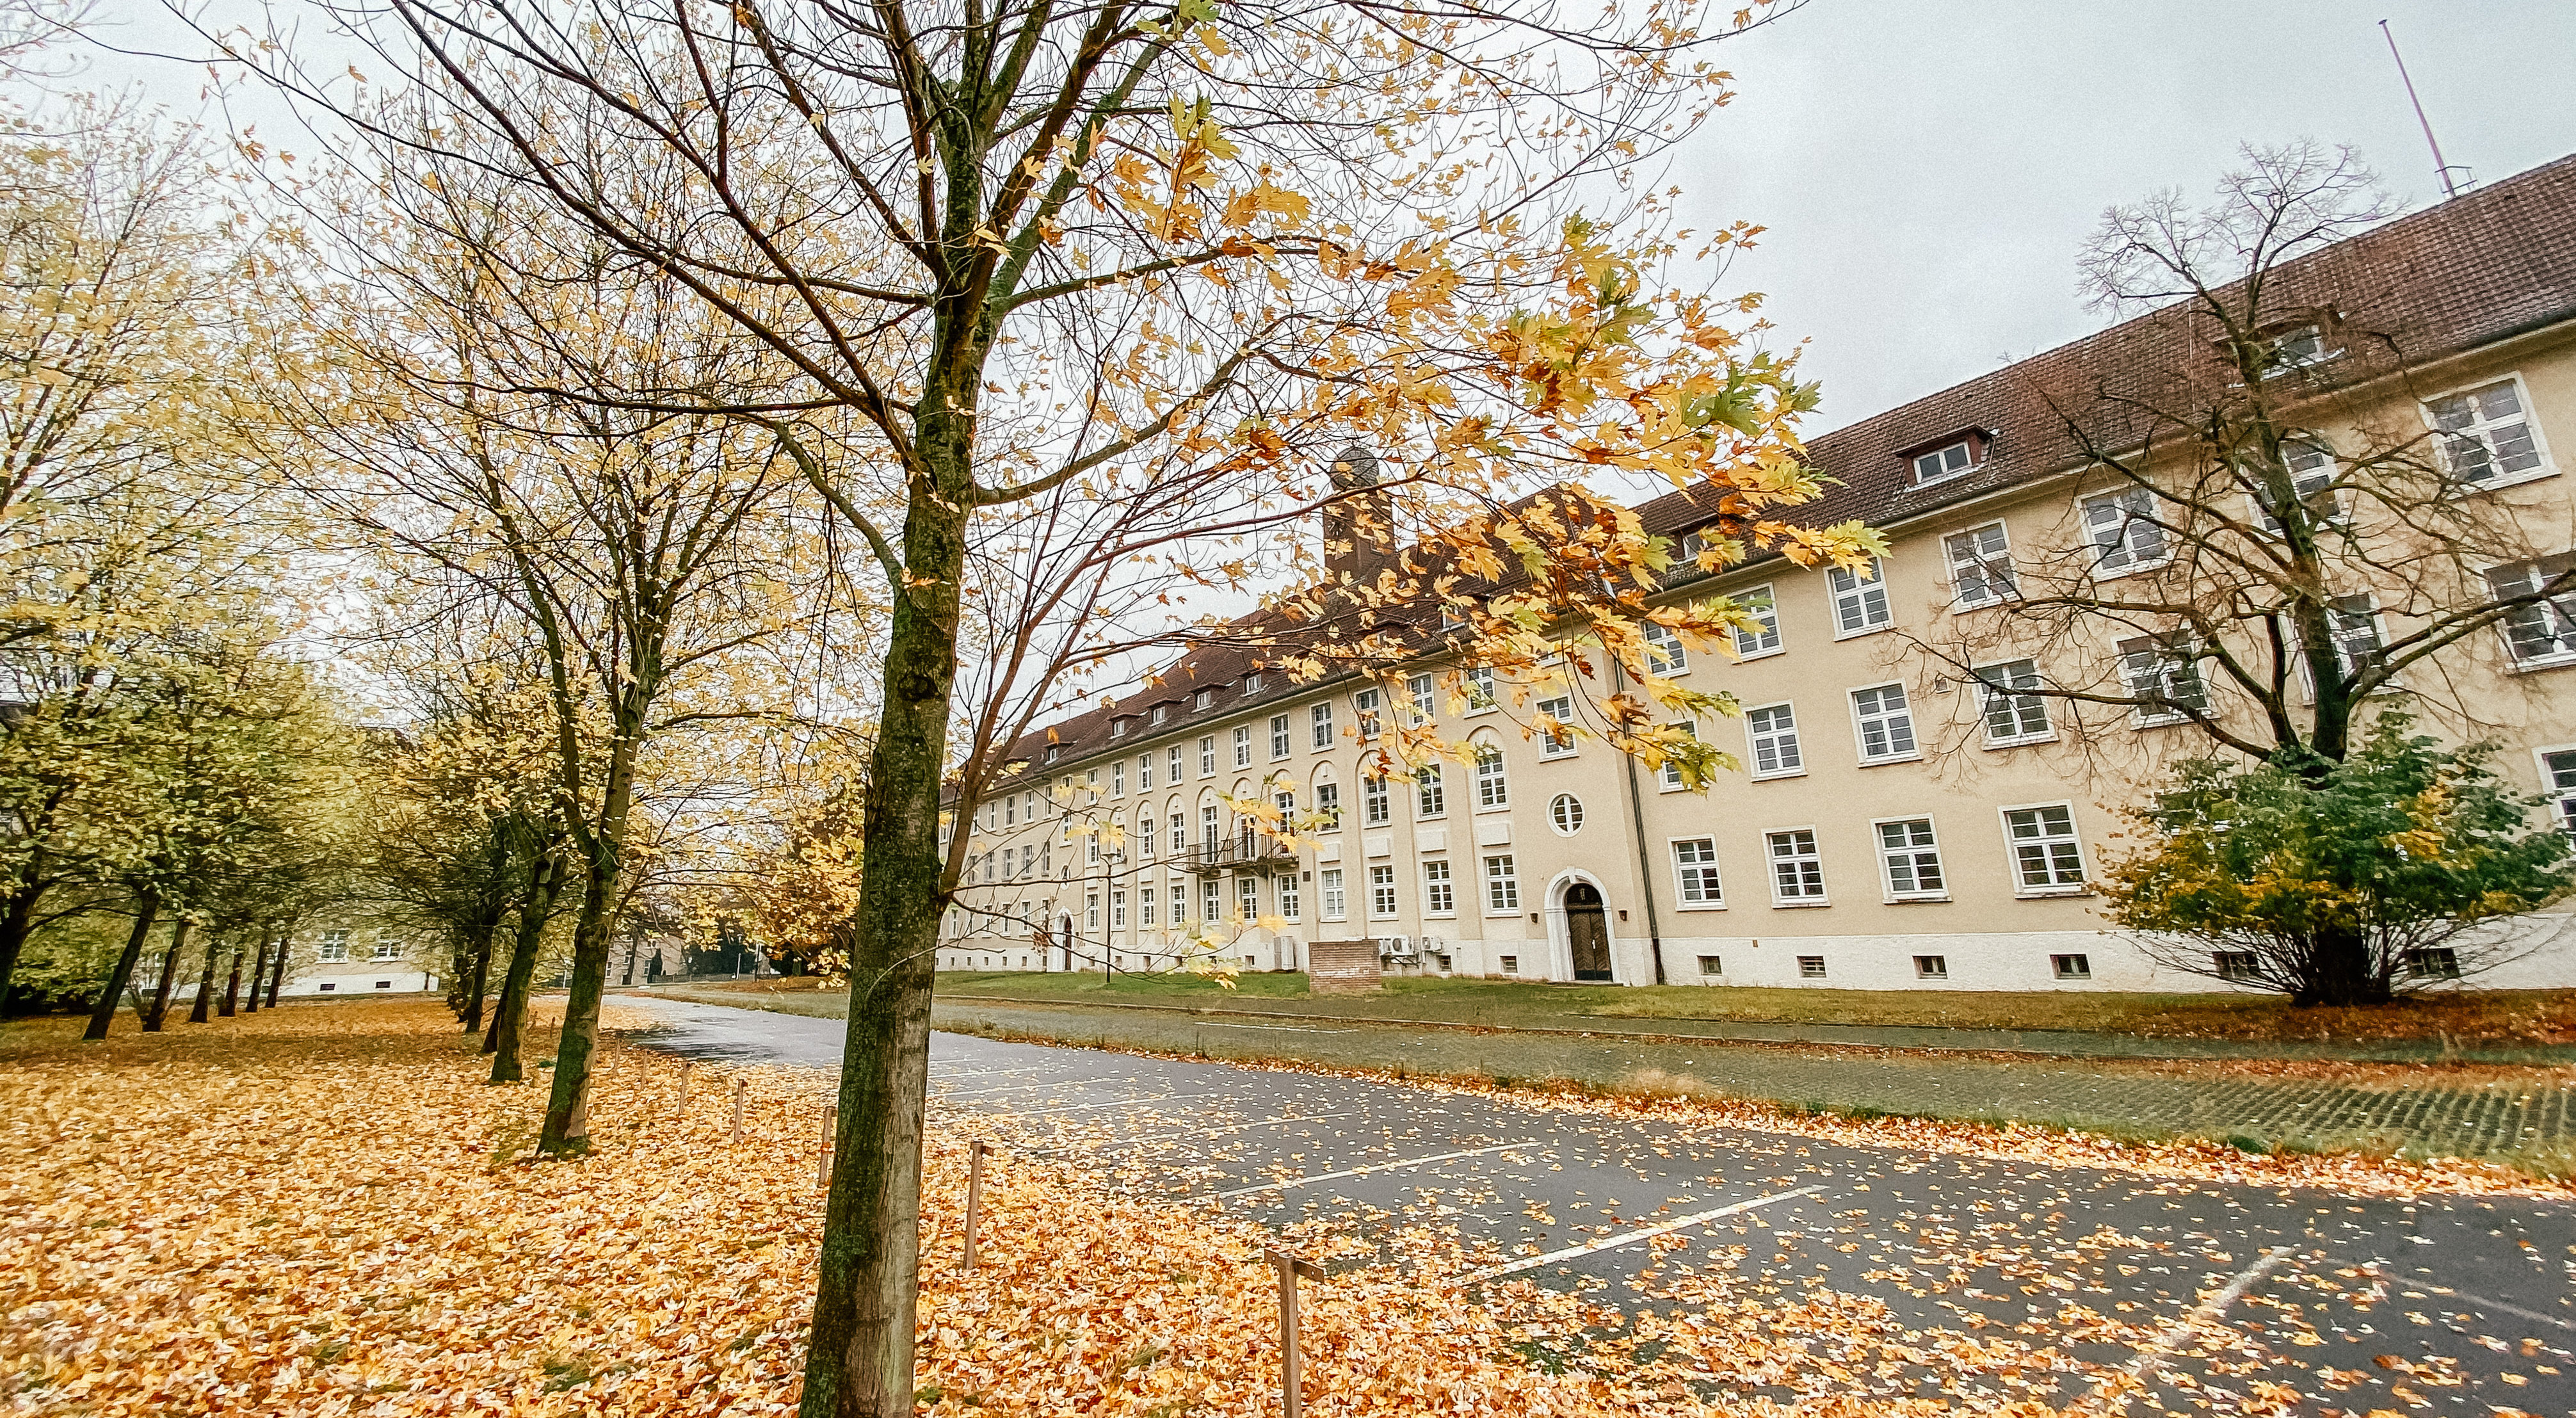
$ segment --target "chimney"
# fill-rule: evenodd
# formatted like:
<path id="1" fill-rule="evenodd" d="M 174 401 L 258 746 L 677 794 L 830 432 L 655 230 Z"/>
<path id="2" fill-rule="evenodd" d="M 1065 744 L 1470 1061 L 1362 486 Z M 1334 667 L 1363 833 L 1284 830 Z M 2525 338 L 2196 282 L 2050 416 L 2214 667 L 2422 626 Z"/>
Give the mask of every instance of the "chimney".
<path id="1" fill-rule="evenodd" d="M 1379 463 L 1366 446 L 1355 442 L 1335 453 L 1329 474 L 1337 497 L 1322 509 L 1326 569 L 1334 583 L 1374 584 L 1381 573 L 1396 566 L 1390 497 L 1378 485 Z"/>

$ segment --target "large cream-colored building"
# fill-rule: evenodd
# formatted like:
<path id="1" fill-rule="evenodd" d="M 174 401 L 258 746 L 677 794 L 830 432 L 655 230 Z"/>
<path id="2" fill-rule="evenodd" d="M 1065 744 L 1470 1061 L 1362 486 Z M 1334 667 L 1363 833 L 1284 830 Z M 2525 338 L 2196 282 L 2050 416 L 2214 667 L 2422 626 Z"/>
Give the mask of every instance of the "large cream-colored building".
<path id="1" fill-rule="evenodd" d="M 1745 713 L 1692 726 L 1743 759 L 1744 772 L 1701 795 L 1592 741 L 1558 743 L 1526 731 L 1536 709 L 1497 685 L 1492 706 L 1455 713 L 1433 659 L 1396 694 L 1358 679 L 1300 683 L 1229 650 L 1195 651 L 1148 689 L 1059 724 L 1018 751 L 1029 772 L 974 813 L 968 882 L 943 938 L 942 969 L 1053 969 L 1167 965 L 1176 928 L 1272 916 L 1280 928 L 1226 927 L 1245 969 L 1301 969 L 1309 942 L 1371 936 L 1395 969 L 1527 979 L 1975 990 L 2225 988 L 2158 962 L 2100 918 L 2086 886 L 2120 844 L 2121 809 L 2176 756 L 2209 754 L 2210 740 L 2182 716 L 1999 691 L 2016 684 L 2101 685 L 2111 699 L 2159 671 L 2151 626 L 2031 640 L 2008 617 L 2016 568 L 2029 586 L 2074 560 L 2100 581 L 2155 573 L 2164 541 L 2122 514 L 2127 487 L 2069 449 L 2057 411 L 2068 388 L 2107 389 L 2190 338 L 2186 327 L 2147 316 L 1824 436 L 1808 452 L 1839 484 L 1804 520 L 1859 518 L 1887 532 L 1891 549 L 1877 578 L 1762 559 L 1714 574 L 1676 572 L 1664 599 L 1721 593 L 1767 610 L 1732 646 L 1668 646 L 1671 672 L 1736 696 Z M 2576 540 L 2576 157 L 2375 229 L 2284 268 L 2314 316 L 2286 334 L 2320 382 L 2313 433 L 2322 457 L 2405 427 L 2435 435 L 2470 510 L 2521 539 L 2461 586 L 2399 570 L 2409 585 L 2337 587 L 2354 654 L 2403 640 L 2429 596 L 2482 596 L 2565 572 Z M 2502 744 L 2500 767 L 2576 831 L 2576 593 L 2520 610 L 2407 672 L 2429 728 Z M 1362 774 L 1369 724 L 1420 711 L 1491 753 L 1411 782 Z M 2524 922 L 2530 949 L 2479 980 L 2490 986 L 2576 985 L 2567 916 Z M 1338 815 L 1340 825 L 1286 850 L 1229 813 L 1225 796 Z M 1714 496 L 1695 488 L 1637 508 L 1648 530 L 1683 539 L 1716 516 Z M 2397 539 L 2431 512 L 2378 508 Z M 2224 683 L 2172 687 L 2228 710 Z"/>

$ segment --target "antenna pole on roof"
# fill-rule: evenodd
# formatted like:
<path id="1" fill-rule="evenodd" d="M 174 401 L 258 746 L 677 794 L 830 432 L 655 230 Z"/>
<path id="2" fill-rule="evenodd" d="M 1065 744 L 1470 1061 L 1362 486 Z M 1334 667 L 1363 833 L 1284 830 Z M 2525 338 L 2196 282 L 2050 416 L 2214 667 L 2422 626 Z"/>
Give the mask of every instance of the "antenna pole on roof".
<path id="1" fill-rule="evenodd" d="M 2459 195 L 2460 185 L 2453 177 L 2453 172 L 2466 170 L 2446 163 L 2402 57 L 2387 20 L 2382 18 L 2378 23 L 2395 59 L 2401 78 L 2436 164 L 2436 173 L 2446 192 L 2446 198 L 2454 199 Z"/>

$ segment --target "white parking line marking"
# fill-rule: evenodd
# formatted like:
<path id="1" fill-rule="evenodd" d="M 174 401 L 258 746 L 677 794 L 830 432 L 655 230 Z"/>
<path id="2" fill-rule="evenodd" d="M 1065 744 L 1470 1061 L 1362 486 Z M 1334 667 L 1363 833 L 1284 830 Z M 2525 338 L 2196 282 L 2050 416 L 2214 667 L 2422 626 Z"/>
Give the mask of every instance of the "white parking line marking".
<path id="1" fill-rule="evenodd" d="M 2294 1247 L 2281 1246 L 2272 1248 L 2158 1336 L 2117 1371 L 2115 1376 L 2102 1381 L 2093 1391 L 2067 1411 L 2077 1413 L 2108 1397 L 2119 1379 L 2138 1379 L 2151 1364 L 2183 1343 L 2200 1326 L 2215 1322 L 2261 1279 L 2263 1275 L 2292 1254 Z M 2125 1410 L 2130 1396 L 2122 1395 L 2118 1401 L 2119 1410 Z"/>
<path id="2" fill-rule="evenodd" d="M 1533 1148 L 1543 1145 L 1533 1140 L 1377 1164 L 1279 1181 L 1217 1193 L 1215 1199 L 1221 1201 L 1241 1196 L 1308 1185 L 1315 1183 L 1389 1170 L 1425 1165 L 1437 1162 L 1498 1152 Z"/>
<path id="3" fill-rule="evenodd" d="M 942 1091 L 938 1096 L 943 1099 L 961 1097 L 980 1096 L 988 1094 L 1052 1087 L 1065 1086 L 1070 1081 L 1063 1079 L 1052 1079 L 1044 1081 L 969 1090 Z"/>
<path id="4" fill-rule="evenodd" d="M 1240 1029 L 1319 1034 L 1347 1034 L 1359 1031 L 1348 1029 L 1321 1029 L 1295 1025 L 1267 1025 L 1224 1023 L 1207 1023 L 1195 1026 L 1201 1028 Z"/>
<path id="5" fill-rule="evenodd" d="M 1584 1244 L 1482 1270 L 1460 1277 L 1460 1283 L 1471 1283 L 1520 1272 L 1558 1261 L 1616 1248 L 1772 1203 L 1818 1192 L 1822 1187 L 1808 1186 L 1791 1191 L 1759 1197 Z"/>

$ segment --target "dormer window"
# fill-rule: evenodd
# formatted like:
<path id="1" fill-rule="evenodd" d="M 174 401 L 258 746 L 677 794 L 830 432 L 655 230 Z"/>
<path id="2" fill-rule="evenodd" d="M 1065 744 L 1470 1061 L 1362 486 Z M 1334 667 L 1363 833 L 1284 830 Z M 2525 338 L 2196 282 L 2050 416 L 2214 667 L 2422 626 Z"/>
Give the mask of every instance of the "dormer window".
<path id="1" fill-rule="evenodd" d="M 1112 720 L 1111 730 L 1113 738 L 1120 738 L 1125 736 L 1127 732 L 1128 721 L 1125 717 Z"/>
<path id="2" fill-rule="evenodd" d="M 1256 672 L 1245 675 L 1243 683 L 1243 693 L 1248 696 L 1258 693 L 1262 686 L 1262 677 L 1260 673 Z"/>
<path id="3" fill-rule="evenodd" d="M 1155 705 L 1151 711 L 1151 722 L 1158 725 L 1166 721 L 1168 714 L 1168 706 L 1162 705 Z"/>
<path id="4" fill-rule="evenodd" d="M 2321 361 L 2329 356 L 2320 328 L 2314 324 L 2303 324 L 2280 332 L 2273 339 L 2272 351 L 2275 364 L 2284 368 L 2295 368 Z"/>
<path id="5" fill-rule="evenodd" d="M 1962 438 L 1939 447 L 1916 454 L 1911 461 L 1914 484 L 1921 485 L 1936 482 L 1965 472 L 1975 465 L 1975 452 L 1970 439 Z"/>
<path id="6" fill-rule="evenodd" d="M 1195 709 L 1204 710 L 1212 706 L 1215 692 L 1213 688 L 1202 688 L 1195 693 Z"/>
<path id="7" fill-rule="evenodd" d="M 1046 752 L 1046 762 L 1052 764 L 1058 761 L 1060 750 L 1059 746 L 1050 745 Z"/>

